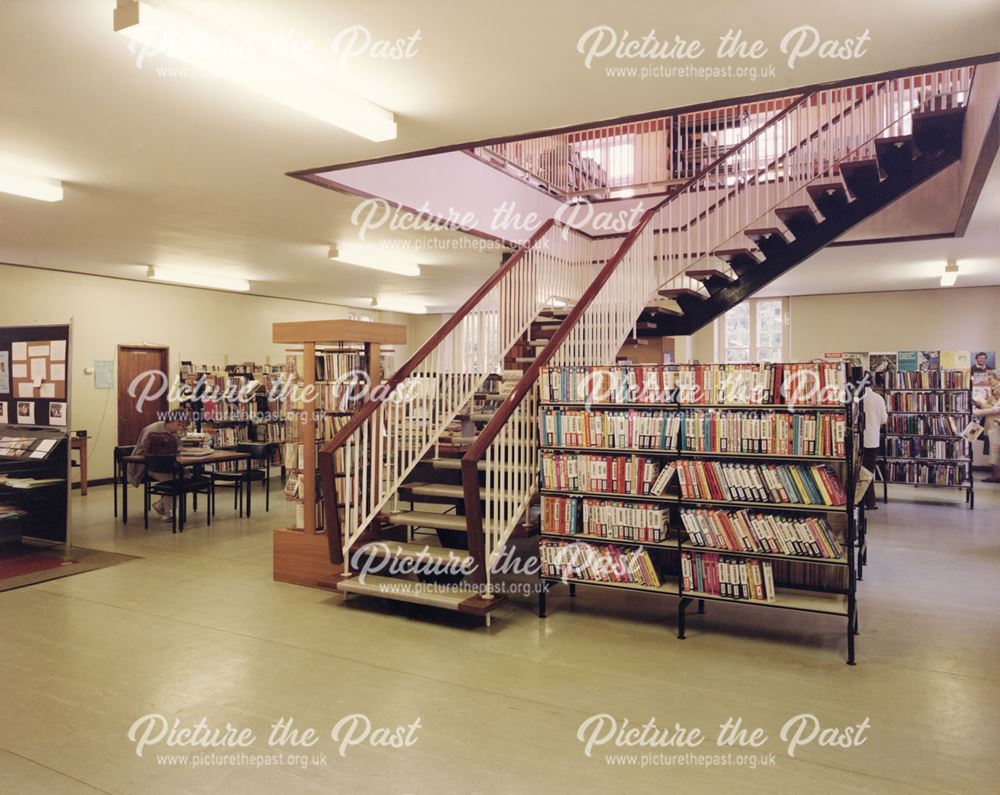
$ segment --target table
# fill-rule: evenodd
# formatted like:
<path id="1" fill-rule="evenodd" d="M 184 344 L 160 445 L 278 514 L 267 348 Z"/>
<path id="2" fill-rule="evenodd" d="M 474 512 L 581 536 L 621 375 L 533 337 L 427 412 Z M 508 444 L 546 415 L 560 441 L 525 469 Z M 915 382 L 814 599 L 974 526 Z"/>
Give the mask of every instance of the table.
<path id="1" fill-rule="evenodd" d="M 226 450 L 217 450 L 207 455 L 192 455 L 179 452 L 176 458 L 178 466 L 186 468 L 193 468 L 196 472 L 204 465 L 235 461 L 247 460 L 249 465 L 250 454 L 241 452 Z M 122 518 L 123 524 L 127 524 L 128 518 L 128 491 L 127 466 L 122 468 L 121 483 L 123 488 L 122 497 Z M 121 458 L 126 464 L 137 463 L 144 463 L 146 457 L 142 455 L 130 455 Z"/>
<path id="2" fill-rule="evenodd" d="M 70 437 L 71 439 L 71 450 L 78 450 L 80 455 L 79 467 L 80 471 L 80 490 L 81 496 L 86 496 L 88 488 L 88 477 L 87 473 L 88 465 L 88 439 L 90 438 L 85 435 L 81 436 L 74 435 Z"/>

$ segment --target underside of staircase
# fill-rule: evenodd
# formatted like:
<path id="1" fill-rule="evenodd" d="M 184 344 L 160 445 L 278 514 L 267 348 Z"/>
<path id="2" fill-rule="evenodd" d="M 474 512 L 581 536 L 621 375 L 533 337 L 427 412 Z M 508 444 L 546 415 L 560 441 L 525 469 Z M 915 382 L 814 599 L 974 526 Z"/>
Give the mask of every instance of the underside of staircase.
<path id="1" fill-rule="evenodd" d="M 744 230 L 745 246 L 714 250 L 707 266 L 687 271 L 687 276 L 702 286 L 663 289 L 661 296 L 675 300 L 681 311 L 677 314 L 659 312 L 650 317 L 656 328 L 642 333 L 651 336 L 691 335 L 746 299 L 912 189 L 961 158 L 964 107 L 914 113 L 912 135 L 879 139 L 875 159 L 843 162 L 838 177 L 808 186 L 808 202 L 775 210 L 782 226 Z"/>

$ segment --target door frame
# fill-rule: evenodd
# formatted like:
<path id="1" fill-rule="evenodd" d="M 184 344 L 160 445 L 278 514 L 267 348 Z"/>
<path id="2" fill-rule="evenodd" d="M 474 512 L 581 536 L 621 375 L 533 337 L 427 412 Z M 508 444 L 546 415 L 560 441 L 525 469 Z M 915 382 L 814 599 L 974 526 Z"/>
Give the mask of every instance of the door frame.
<path id="1" fill-rule="evenodd" d="M 123 350 L 142 350 L 152 352 L 161 352 L 166 366 L 164 371 L 169 381 L 170 349 L 168 345 L 152 343 L 134 343 L 130 344 L 117 344 L 115 365 L 116 371 L 116 385 L 118 389 L 118 398 L 119 404 L 123 393 L 121 379 L 121 372 L 120 361 Z M 119 446 L 123 444 L 120 435 L 122 430 L 120 413 L 116 404 L 117 425 L 116 430 L 116 442 Z M 164 412 L 169 409 L 169 399 L 166 393 L 160 399 L 162 403 L 161 408 Z"/>

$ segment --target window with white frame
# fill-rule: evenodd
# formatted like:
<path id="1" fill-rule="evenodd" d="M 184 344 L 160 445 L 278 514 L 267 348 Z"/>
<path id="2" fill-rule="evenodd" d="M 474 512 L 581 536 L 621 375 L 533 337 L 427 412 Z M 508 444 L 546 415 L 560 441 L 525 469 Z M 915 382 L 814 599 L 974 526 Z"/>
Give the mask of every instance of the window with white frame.
<path id="1" fill-rule="evenodd" d="M 786 298 L 758 298 L 745 301 L 727 312 L 719 322 L 721 359 L 728 363 L 763 362 L 780 362 L 786 358 L 788 345 L 786 329 L 788 315 Z"/>

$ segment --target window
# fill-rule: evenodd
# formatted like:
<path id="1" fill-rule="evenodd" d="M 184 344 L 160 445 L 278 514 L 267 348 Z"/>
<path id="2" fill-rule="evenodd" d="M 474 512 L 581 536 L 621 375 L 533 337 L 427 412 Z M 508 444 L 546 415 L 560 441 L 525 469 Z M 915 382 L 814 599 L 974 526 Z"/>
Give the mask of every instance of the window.
<path id="1" fill-rule="evenodd" d="M 785 332 L 787 313 L 786 298 L 762 298 L 745 301 L 727 312 L 719 324 L 721 341 L 722 361 L 729 363 L 760 362 L 779 362 L 784 360 L 787 347 L 787 336 Z"/>

